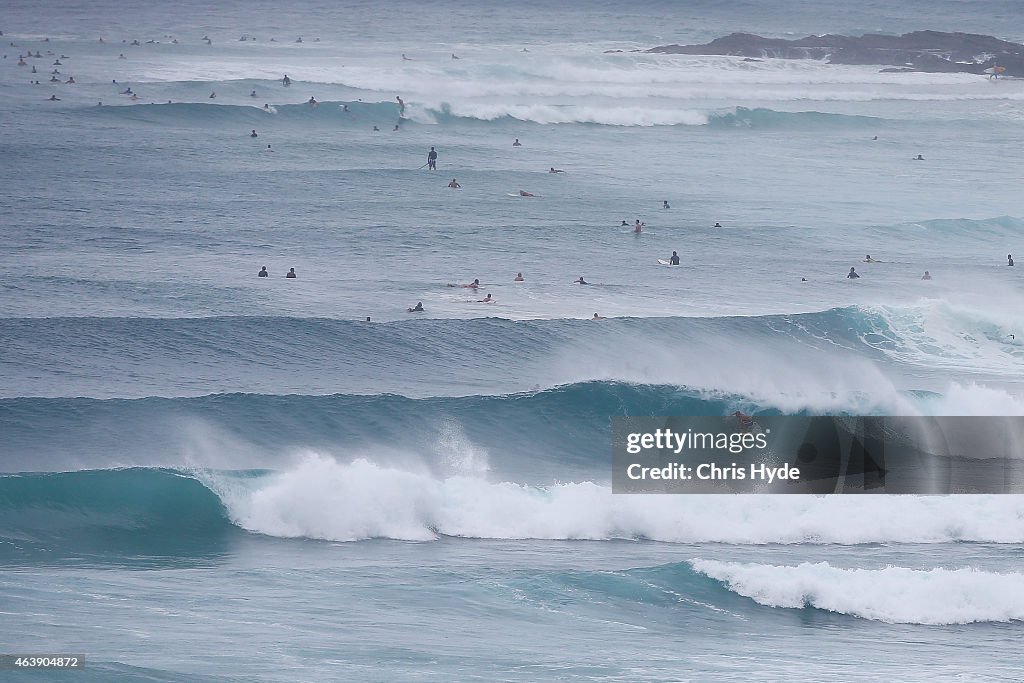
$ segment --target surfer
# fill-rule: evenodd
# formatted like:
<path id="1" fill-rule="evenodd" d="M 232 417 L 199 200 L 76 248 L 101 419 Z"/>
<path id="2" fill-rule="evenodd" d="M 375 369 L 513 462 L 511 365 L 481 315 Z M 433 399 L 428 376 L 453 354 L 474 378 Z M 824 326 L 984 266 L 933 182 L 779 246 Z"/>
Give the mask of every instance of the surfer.
<path id="1" fill-rule="evenodd" d="M 379 130 L 380 130 L 378 126 L 374 125 L 372 130 L 374 131 L 372 132 L 379 132 Z"/>
<path id="2" fill-rule="evenodd" d="M 264 110 L 266 111 L 270 111 L 270 105 L 267 103 L 265 103 L 263 107 Z"/>
<path id="3" fill-rule="evenodd" d="M 855 268 L 851 267 L 849 272 L 847 275 L 847 279 L 859 279 L 860 275 L 856 273 Z"/>
<path id="4" fill-rule="evenodd" d="M 269 274 L 267 270 L 267 267 L 264 265 L 258 273 L 258 277 L 269 277 Z"/>
<path id="5" fill-rule="evenodd" d="M 626 220 L 622 220 L 621 225 L 623 227 L 629 227 L 629 225 L 627 221 Z"/>
<path id="6" fill-rule="evenodd" d="M 518 272 L 514 279 L 514 282 L 524 282 L 525 280 L 521 272 Z"/>
<path id="7" fill-rule="evenodd" d="M 592 320 L 603 320 L 607 319 L 603 316 L 600 316 L 596 311 L 591 319 Z"/>
<path id="8" fill-rule="evenodd" d="M 297 278 L 294 267 L 292 267 L 286 275 L 285 277 L 287 278 L 291 278 L 292 279 Z"/>
<path id="9" fill-rule="evenodd" d="M 670 209 L 670 206 L 667 200 L 663 200 L 663 209 Z"/>
<path id="10" fill-rule="evenodd" d="M 492 303 L 495 301 L 491 296 L 489 293 L 482 299 L 477 301 L 480 303 Z"/>
<path id="11" fill-rule="evenodd" d="M 210 99 L 215 99 L 216 97 L 216 95 L 215 90 L 214 92 L 210 92 L 212 93 L 207 97 Z"/>
<path id="12" fill-rule="evenodd" d="M 451 55 L 451 57 L 453 60 L 457 60 L 461 58 L 457 57 L 453 52 Z"/>
<path id="13" fill-rule="evenodd" d="M 404 115 L 405 109 L 405 104 L 400 96 L 396 96 L 396 99 L 399 106 L 400 118 Z"/>
<path id="14" fill-rule="evenodd" d="M 1014 262 L 1012 258 L 1012 255 L 1008 254 L 1007 257 L 1008 261 L 1007 265 L 1010 266 L 1014 266 Z"/>
<path id="15" fill-rule="evenodd" d="M 252 138 L 257 138 L 258 136 L 258 135 L 255 129 L 252 129 L 250 136 Z"/>
<path id="16" fill-rule="evenodd" d="M 268 144 L 266 150 L 266 151 L 270 152 L 274 152 L 274 151 L 271 146 L 271 144 Z"/>
<path id="17" fill-rule="evenodd" d="M 515 139 L 512 145 L 514 147 L 520 147 L 522 146 L 517 137 Z"/>
<path id="18" fill-rule="evenodd" d="M 879 261 L 874 260 L 870 255 L 866 255 L 863 261 L 863 262 L 868 263 L 872 263 L 877 262 Z"/>
<path id="19" fill-rule="evenodd" d="M 641 233 L 643 228 L 645 224 L 643 223 L 638 219 L 636 219 L 634 227 L 634 233 L 638 234 Z"/>
<path id="20" fill-rule="evenodd" d="M 432 145 L 427 156 L 427 162 L 428 170 L 436 170 L 437 153 Z"/>
<path id="21" fill-rule="evenodd" d="M 932 280 L 932 277 L 927 269 L 921 279 L 924 280 Z"/>
<path id="22" fill-rule="evenodd" d="M 590 285 L 591 283 L 585 281 L 583 276 L 581 275 L 578 280 L 577 280 L 572 283 L 576 284 L 585 285 Z"/>
<path id="23" fill-rule="evenodd" d="M 318 106 L 319 102 L 315 101 L 315 97 L 311 96 L 309 100 L 306 102 L 311 106 Z"/>
<path id="24" fill-rule="evenodd" d="M 737 418 L 741 432 L 749 432 L 753 426 L 753 418 L 750 416 L 745 414 L 740 411 L 734 411 L 733 416 Z"/>
<path id="25" fill-rule="evenodd" d="M 418 302 L 415 306 L 407 309 L 408 312 L 424 312 L 424 308 L 423 307 L 422 302 Z"/>
<path id="26" fill-rule="evenodd" d="M 713 227 L 716 228 L 720 228 L 723 226 L 718 222 L 716 222 Z"/>
<path id="27" fill-rule="evenodd" d="M 285 74 L 282 79 L 282 82 L 283 86 L 287 87 L 291 85 L 291 80 L 287 74 Z"/>
<path id="28" fill-rule="evenodd" d="M 455 178 L 454 178 L 448 183 L 448 187 L 454 189 L 460 189 L 461 185 L 459 184 Z"/>
<path id="29" fill-rule="evenodd" d="M 402 60 L 405 61 L 413 61 L 413 60 L 407 57 L 405 53 L 402 53 Z"/>
<path id="30" fill-rule="evenodd" d="M 400 125 L 396 123 L 393 129 L 393 133 L 394 131 L 398 131 L 400 130 L 399 126 Z"/>
<path id="31" fill-rule="evenodd" d="M 924 157 L 920 154 L 919 154 L 912 160 L 924 160 Z"/>
<path id="32" fill-rule="evenodd" d="M 56 95 L 51 95 L 51 98 L 50 96 L 49 101 L 60 101 L 60 98 L 57 98 Z"/>
<path id="33" fill-rule="evenodd" d="M 680 258 L 675 250 L 673 251 L 671 256 L 669 260 L 670 265 L 677 266 L 680 264 Z"/>
<path id="34" fill-rule="evenodd" d="M 350 111 L 347 105 L 348 104 L 342 104 L 342 112 L 346 113 L 350 113 Z"/>
<path id="35" fill-rule="evenodd" d="M 549 174 L 565 173 L 564 172 L 566 171 L 562 170 L 556 169 L 554 167 L 550 167 L 549 170 Z"/>
<path id="36" fill-rule="evenodd" d="M 475 289 L 480 286 L 479 279 L 474 279 L 472 283 L 465 284 L 459 285 L 450 283 L 446 286 L 451 287 L 458 287 Z"/>
<path id="37" fill-rule="evenodd" d="M 519 195 L 522 197 L 534 197 L 535 195 L 531 193 L 521 189 L 520 191 L 519 189 Z"/>

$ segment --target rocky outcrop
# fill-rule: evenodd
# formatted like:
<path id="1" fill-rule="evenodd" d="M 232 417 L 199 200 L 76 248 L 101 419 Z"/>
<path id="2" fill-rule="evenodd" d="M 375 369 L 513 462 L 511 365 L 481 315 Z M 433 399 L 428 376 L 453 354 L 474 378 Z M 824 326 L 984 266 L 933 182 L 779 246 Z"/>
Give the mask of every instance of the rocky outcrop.
<path id="1" fill-rule="evenodd" d="M 858 37 L 835 35 L 811 36 L 793 40 L 767 38 L 752 34 L 734 33 L 702 45 L 672 45 L 656 47 L 645 51 L 654 53 L 709 55 L 727 55 L 751 58 L 814 59 L 836 64 L 888 66 L 892 70 L 906 70 L 930 72 L 964 72 L 981 74 L 993 66 L 1005 67 L 1004 76 L 1024 76 L 1024 45 L 978 34 L 918 31 L 898 36 L 868 34 Z"/>

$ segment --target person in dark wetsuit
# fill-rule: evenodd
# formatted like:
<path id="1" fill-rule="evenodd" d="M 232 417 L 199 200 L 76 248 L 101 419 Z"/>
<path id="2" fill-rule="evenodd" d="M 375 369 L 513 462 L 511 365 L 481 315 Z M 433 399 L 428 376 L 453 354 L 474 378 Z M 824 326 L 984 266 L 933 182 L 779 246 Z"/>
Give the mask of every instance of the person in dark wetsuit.
<path id="1" fill-rule="evenodd" d="M 673 251 L 671 256 L 669 260 L 670 265 L 676 266 L 680 264 L 680 258 L 675 250 Z"/>
<path id="2" fill-rule="evenodd" d="M 415 306 L 408 309 L 406 310 L 409 312 L 424 312 L 424 308 L 423 307 L 422 302 L 418 302 Z"/>
<path id="3" fill-rule="evenodd" d="M 429 152 L 427 156 L 427 162 L 428 170 L 436 170 L 437 153 L 434 147 L 431 147 Z"/>
<path id="4" fill-rule="evenodd" d="M 740 411 L 735 411 L 732 415 L 738 419 L 740 430 L 742 432 L 749 432 L 753 425 L 753 418 L 750 416 L 745 414 Z"/>
<path id="5" fill-rule="evenodd" d="M 269 277 L 269 274 L 266 266 L 262 266 L 262 269 L 258 272 L 258 277 Z"/>
<path id="6" fill-rule="evenodd" d="M 285 277 L 288 278 L 297 278 L 297 275 L 294 268 L 290 268 L 289 272 L 287 273 Z"/>
<path id="7" fill-rule="evenodd" d="M 255 129 L 252 129 L 250 136 L 252 138 L 257 138 L 258 136 L 258 135 Z"/>
<path id="8" fill-rule="evenodd" d="M 856 272 L 854 267 L 851 267 L 851 268 L 847 276 L 847 279 L 859 279 L 860 275 Z"/>
<path id="9" fill-rule="evenodd" d="M 581 275 L 578 280 L 574 281 L 574 284 L 587 285 L 591 284 L 587 282 L 586 282 L 583 277 L 582 275 Z"/>
<path id="10" fill-rule="evenodd" d="M 1014 262 L 1012 258 L 1012 255 L 1008 254 L 1007 257 L 1008 261 L 1007 265 L 1010 266 L 1014 266 Z"/>

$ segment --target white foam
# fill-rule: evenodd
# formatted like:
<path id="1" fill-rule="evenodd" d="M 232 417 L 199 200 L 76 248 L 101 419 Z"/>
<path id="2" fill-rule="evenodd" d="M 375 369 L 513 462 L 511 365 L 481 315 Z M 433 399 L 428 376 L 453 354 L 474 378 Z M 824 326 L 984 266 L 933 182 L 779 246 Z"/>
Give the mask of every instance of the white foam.
<path id="1" fill-rule="evenodd" d="M 812 606 L 816 608 L 883 622 L 940 625 L 1024 620 L 1024 574 L 987 572 L 972 568 L 919 570 L 891 566 L 881 569 L 845 569 L 831 566 L 828 562 L 804 563 L 796 566 L 732 563 L 697 559 L 689 562 L 695 570 L 722 582 L 732 591 L 766 606 L 797 609 Z"/>
<path id="2" fill-rule="evenodd" d="M 662 109 L 646 107 L 612 106 L 558 106 L 542 104 L 520 105 L 512 104 L 474 103 L 450 105 L 444 108 L 449 113 L 456 116 L 484 120 L 494 120 L 507 117 L 523 121 L 544 124 L 571 123 L 591 123 L 620 126 L 703 125 L 708 124 L 708 114 L 690 109 Z M 432 113 L 440 113 L 433 109 Z"/>
<path id="3" fill-rule="evenodd" d="M 869 315 L 875 315 L 883 321 L 885 327 L 864 338 L 865 343 L 875 346 L 899 362 L 935 368 L 990 372 L 1015 376 L 1024 375 L 1024 316 L 1012 298 L 998 297 L 1005 305 L 995 310 L 977 305 L 969 307 L 939 300 L 924 301 L 912 306 L 874 306 L 861 308 Z"/>
<path id="4" fill-rule="evenodd" d="M 240 485 L 236 480 L 206 474 L 199 477 L 222 498 L 233 522 L 250 531 L 275 536 L 350 541 L 380 537 L 424 541 L 441 535 L 496 539 L 607 539 L 642 538 L 675 543 L 710 542 L 757 544 L 905 542 L 938 543 L 962 540 L 1008 543 L 1024 543 L 1024 499 L 1014 496 L 884 497 L 613 495 L 609 486 L 588 481 L 535 486 L 506 481 L 493 482 L 479 476 L 438 476 L 416 466 L 382 466 L 361 458 L 345 463 L 324 455 L 307 454 L 290 469 Z"/>

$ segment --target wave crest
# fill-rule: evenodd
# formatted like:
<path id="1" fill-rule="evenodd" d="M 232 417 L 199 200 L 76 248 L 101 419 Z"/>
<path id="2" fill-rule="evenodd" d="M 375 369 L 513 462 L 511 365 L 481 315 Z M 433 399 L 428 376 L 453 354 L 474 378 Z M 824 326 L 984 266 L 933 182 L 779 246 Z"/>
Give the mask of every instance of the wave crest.
<path id="1" fill-rule="evenodd" d="M 1024 620 L 1024 574 L 1015 572 L 999 573 L 970 568 L 920 570 L 890 566 L 883 569 L 845 569 L 831 566 L 828 562 L 804 563 L 794 566 L 734 563 L 693 559 L 690 564 L 696 571 L 721 582 L 730 590 L 765 606 L 796 609 L 810 607 L 890 623 L 937 625 L 1019 621 Z"/>

